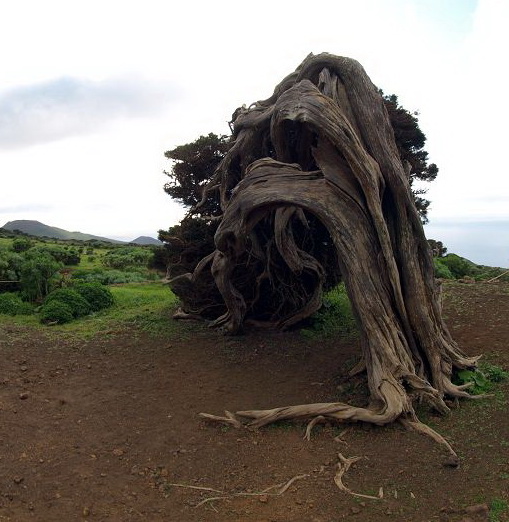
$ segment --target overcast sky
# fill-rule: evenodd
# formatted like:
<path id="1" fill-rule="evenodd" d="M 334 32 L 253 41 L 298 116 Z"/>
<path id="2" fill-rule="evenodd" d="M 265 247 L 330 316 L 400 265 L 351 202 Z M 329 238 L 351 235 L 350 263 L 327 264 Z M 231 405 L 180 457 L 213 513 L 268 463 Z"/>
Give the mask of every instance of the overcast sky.
<path id="1" fill-rule="evenodd" d="M 509 266 L 509 174 L 505 154 L 508 114 L 506 74 L 509 2 L 502 0 L 325 0 L 318 3 L 269 0 L 245 1 L 231 0 L 172 2 L 161 0 L 86 0 L 18 0 L 4 3 L 0 23 L 0 173 L 0 226 L 13 219 L 34 219 L 64 229 L 129 240 L 141 235 L 156 237 L 157 232 L 179 222 L 185 211 L 164 193 L 165 169 L 171 168 L 163 152 L 210 132 L 228 133 L 227 121 L 236 107 L 269 97 L 277 83 L 300 64 L 308 53 L 328 52 L 357 59 L 377 86 L 396 95 L 406 109 L 420 112 L 419 123 L 428 139 L 426 149 L 440 170 L 437 180 L 429 186 L 430 223 L 426 228 L 428 237 L 442 240 L 449 250 L 481 264 Z"/>

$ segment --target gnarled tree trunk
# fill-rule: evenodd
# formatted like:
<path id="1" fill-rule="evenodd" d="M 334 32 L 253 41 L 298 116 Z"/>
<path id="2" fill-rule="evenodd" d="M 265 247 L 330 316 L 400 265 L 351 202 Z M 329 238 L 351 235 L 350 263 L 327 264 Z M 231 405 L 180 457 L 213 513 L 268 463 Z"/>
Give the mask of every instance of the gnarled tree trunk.
<path id="1" fill-rule="evenodd" d="M 434 280 L 432 258 L 410 188 L 408 175 L 396 149 L 393 131 L 381 96 L 359 63 L 351 59 L 324 54 L 308 56 L 300 66 L 277 86 L 271 98 L 237 110 L 234 116 L 234 143 L 203 196 L 216 189 L 220 194 L 223 216 L 215 237 L 216 250 L 199 265 L 194 273 L 179 277 L 173 284 L 189 313 L 193 311 L 196 289 L 215 283 L 224 303 L 224 312 L 212 324 L 235 334 L 250 319 L 286 327 L 308 316 L 320 307 L 323 287 L 343 279 L 359 325 L 371 399 L 368 407 L 360 408 L 341 403 L 304 405 L 264 411 L 237 412 L 257 426 L 283 418 L 323 416 L 333 419 L 367 421 L 381 425 L 398 419 L 416 423 L 412 402 L 418 397 L 428 399 L 438 410 L 448 410 L 443 398 L 469 395 L 451 382 L 453 368 L 475 367 L 476 359 L 465 357 L 451 337 L 441 316 L 439 289 Z"/>

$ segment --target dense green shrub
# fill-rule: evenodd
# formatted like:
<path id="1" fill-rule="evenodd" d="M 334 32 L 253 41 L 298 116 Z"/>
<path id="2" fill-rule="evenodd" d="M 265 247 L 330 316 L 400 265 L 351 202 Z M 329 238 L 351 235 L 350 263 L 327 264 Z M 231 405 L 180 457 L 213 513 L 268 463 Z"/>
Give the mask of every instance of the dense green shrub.
<path id="1" fill-rule="evenodd" d="M 74 318 L 85 316 L 91 312 L 91 305 L 79 292 L 71 288 L 60 288 L 48 294 L 45 300 L 45 305 L 51 302 L 56 301 L 64 303 L 69 307 Z"/>
<path id="2" fill-rule="evenodd" d="M 357 334 L 357 325 L 352 310 L 351 304 L 347 294 L 345 285 L 342 283 L 324 295 L 322 307 L 308 320 L 310 325 L 300 330 L 305 336 L 312 337 L 318 334 L 325 336 L 336 334 L 347 336 L 352 336 Z"/>
<path id="3" fill-rule="evenodd" d="M 15 315 L 28 315 L 33 313 L 33 307 L 31 304 L 24 301 L 21 298 L 18 294 L 10 292 L 6 292 L 4 293 L 0 293 L 0 313 L 14 316 Z"/>
<path id="4" fill-rule="evenodd" d="M 73 320 L 74 316 L 70 306 L 64 302 L 57 300 L 52 300 L 42 306 L 40 310 L 40 323 L 51 323 L 56 322 L 61 324 L 67 323 Z"/>
<path id="5" fill-rule="evenodd" d="M 33 249 L 25 252 L 25 259 L 20 268 L 20 276 L 22 295 L 25 299 L 31 302 L 41 301 L 52 290 L 58 279 L 58 272 L 62 265 L 47 253 L 42 252 L 32 255 L 30 253 Z"/>
<path id="6" fill-rule="evenodd" d="M 24 260 L 23 256 L 10 250 L 0 248 L 0 279 L 6 281 L 18 281 L 20 278 L 21 266 Z"/>
<path id="7" fill-rule="evenodd" d="M 37 246 L 32 248 L 27 252 L 27 256 L 36 255 L 40 253 L 45 253 L 50 255 L 57 261 L 65 265 L 70 265 L 74 266 L 79 264 L 81 259 L 78 250 L 75 248 L 62 247 L 55 245 L 50 245 L 48 246 Z"/>
<path id="8" fill-rule="evenodd" d="M 153 253 L 150 249 L 138 247 L 118 247 L 107 252 L 102 259 L 102 263 L 106 266 L 115 269 L 124 269 L 128 267 L 138 266 L 141 267 L 147 267 L 153 257 Z"/>
<path id="9" fill-rule="evenodd" d="M 92 311 L 99 311 L 112 305 L 114 301 L 113 295 L 109 288 L 98 283 L 78 283 L 72 288 L 78 292 L 89 303 Z"/>
<path id="10" fill-rule="evenodd" d="M 77 270 L 73 272 L 72 277 L 74 280 L 78 280 L 86 282 L 96 282 L 104 285 L 141 282 L 145 281 L 151 277 L 145 270 L 139 271 L 131 271 L 109 270 L 96 269 L 92 270 Z"/>
<path id="11" fill-rule="evenodd" d="M 447 265 L 446 265 L 442 262 L 442 258 L 434 258 L 433 260 L 435 272 L 435 277 L 445 279 L 454 279 L 453 275 L 449 269 Z"/>
<path id="12" fill-rule="evenodd" d="M 458 279 L 467 276 L 473 276 L 477 274 L 478 270 L 475 264 L 468 260 L 455 254 L 448 254 L 440 259 L 440 263 L 446 266 L 450 271 L 453 277 Z"/>
<path id="13" fill-rule="evenodd" d="M 33 243 L 30 239 L 26 238 L 17 238 L 13 240 L 12 246 L 12 250 L 17 253 L 21 253 L 26 251 L 32 247 Z"/>

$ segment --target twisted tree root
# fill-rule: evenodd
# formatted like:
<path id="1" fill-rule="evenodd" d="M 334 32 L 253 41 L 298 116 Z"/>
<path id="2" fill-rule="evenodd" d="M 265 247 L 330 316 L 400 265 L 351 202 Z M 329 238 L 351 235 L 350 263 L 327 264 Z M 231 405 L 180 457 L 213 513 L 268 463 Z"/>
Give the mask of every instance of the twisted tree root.
<path id="1" fill-rule="evenodd" d="M 354 492 L 343 484 L 342 478 L 353 464 L 363 457 L 352 457 L 348 458 L 344 457 L 340 452 L 338 454 L 339 461 L 337 465 L 337 471 L 334 478 L 334 482 L 340 490 L 351 495 L 358 497 L 369 499 L 378 500 L 383 498 L 383 489 L 384 488 L 380 487 L 378 496 L 368 495 Z"/>

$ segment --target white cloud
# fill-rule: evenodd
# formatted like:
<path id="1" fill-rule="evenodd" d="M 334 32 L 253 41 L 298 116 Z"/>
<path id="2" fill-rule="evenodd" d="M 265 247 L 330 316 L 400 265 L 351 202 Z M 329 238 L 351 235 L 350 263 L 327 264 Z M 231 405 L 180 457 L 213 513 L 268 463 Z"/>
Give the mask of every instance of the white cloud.
<path id="1" fill-rule="evenodd" d="M 0 148 L 11 148 L 27 146 L 98 131 L 113 120 L 121 118 L 146 117 L 151 116 L 162 109 L 170 97 L 170 91 L 135 78 L 116 78 L 98 82 L 69 77 L 64 77 L 52 81 L 13 88 L 0 94 Z"/>

